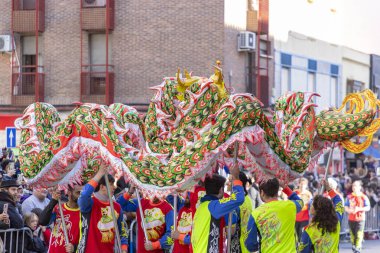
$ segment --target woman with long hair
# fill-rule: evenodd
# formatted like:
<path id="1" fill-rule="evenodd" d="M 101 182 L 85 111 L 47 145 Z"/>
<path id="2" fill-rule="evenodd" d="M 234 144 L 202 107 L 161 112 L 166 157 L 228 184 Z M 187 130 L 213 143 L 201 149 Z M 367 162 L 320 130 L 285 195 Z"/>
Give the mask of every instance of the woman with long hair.
<path id="1" fill-rule="evenodd" d="M 302 234 L 300 247 L 299 249 L 301 253 L 307 253 L 311 252 L 318 253 L 324 253 L 329 252 L 334 253 L 338 253 L 340 229 L 340 224 L 343 216 L 344 210 L 342 199 L 340 197 L 330 186 L 327 181 L 324 181 L 325 188 L 328 192 L 331 199 L 319 195 L 315 197 L 310 208 L 310 213 L 312 217 L 311 223 L 307 226 Z"/>

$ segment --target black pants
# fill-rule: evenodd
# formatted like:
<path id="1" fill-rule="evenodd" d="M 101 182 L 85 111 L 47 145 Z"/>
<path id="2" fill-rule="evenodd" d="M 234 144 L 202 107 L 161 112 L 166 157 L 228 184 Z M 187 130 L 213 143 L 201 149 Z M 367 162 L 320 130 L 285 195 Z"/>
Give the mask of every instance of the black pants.
<path id="1" fill-rule="evenodd" d="M 350 235 L 352 245 L 356 247 L 357 249 L 361 249 L 362 248 L 362 244 L 364 232 L 365 221 L 349 221 Z"/>
<path id="2" fill-rule="evenodd" d="M 301 240 L 301 236 L 303 231 L 303 228 L 309 224 L 309 222 L 307 221 L 302 221 L 298 222 L 298 220 L 295 225 L 295 229 L 297 234 L 297 239 L 300 243 Z"/>

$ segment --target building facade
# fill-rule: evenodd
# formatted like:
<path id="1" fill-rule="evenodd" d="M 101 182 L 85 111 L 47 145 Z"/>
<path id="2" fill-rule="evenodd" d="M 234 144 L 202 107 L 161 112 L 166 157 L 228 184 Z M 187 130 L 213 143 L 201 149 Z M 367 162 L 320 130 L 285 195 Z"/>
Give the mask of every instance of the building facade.
<path id="1" fill-rule="evenodd" d="M 342 86 L 342 64 L 341 47 L 294 32 L 289 32 L 288 41 L 275 40 L 275 51 L 274 55 L 275 61 L 275 81 L 272 93 L 272 102 L 281 95 L 289 91 L 294 91 L 315 92 L 322 95 L 314 100 L 318 105 L 317 111 L 333 106 L 338 106 L 342 100 L 344 94 L 344 90 Z"/>
<path id="2" fill-rule="evenodd" d="M 198 76 L 211 76 L 216 60 L 221 60 L 226 85 L 231 91 L 254 93 L 259 90 L 264 95 L 263 101 L 267 101 L 269 86 L 268 61 L 271 50 L 268 37 L 268 0 L 182 1 L 167 0 L 145 1 L 101 0 L 12 0 L 0 2 L 0 114 L 3 118 L 18 117 L 29 104 L 38 101 L 53 104 L 63 115 L 67 115 L 74 107 L 73 102 L 89 102 L 103 104 L 122 103 L 134 106 L 141 111 L 145 111 L 154 92 L 148 89 L 161 83 L 164 76 L 175 76 L 177 68 L 186 69 Z M 256 82 L 257 59 L 256 48 L 251 46 L 240 51 L 238 40 L 241 32 L 248 32 L 255 35 L 259 32 L 260 36 L 255 36 L 255 44 L 260 45 L 260 55 L 264 56 L 261 65 L 263 78 Z M 0 144 L 4 142 L 4 125 L 0 127 Z M 260 17 L 257 10 L 260 6 L 262 10 Z M 258 89 L 258 84 L 264 88 Z"/>
<path id="3" fill-rule="evenodd" d="M 77 101 L 107 104 L 118 102 L 137 106 L 147 106 L 153 93 L 149 91 L 149 87 L 159 84 L 164 76 L 174 76 L 178 67 L 187 69 L 200 76 L 211 76 L 216 59 L 221 60 L 227 86 L 233 87 L 238 92 L 249 92 L 248 75 L 254 71 L 254 65 L 248 65 L 249 58 L 255 57 L 254 50 L 238 52 L 238 33 L 247 30 L 247 23 L 258 19 L 256 10 L 256 16 L 248 15 L 254 13 L 251 1 L 244 0 L 206 1 L 179 1 L 167 0 L 145 1 L 95 0 L 48 0 L 13 0 L 0 2 L 0 34 L 11 40 L 10 49 L 0 54 L 0 107 L 3 111 L 13 108 L 20 109 L 36 101 L 42 101 L 68 109 L 72 103 Z M 239 6 L 231 11 L 227 6 Z"/>

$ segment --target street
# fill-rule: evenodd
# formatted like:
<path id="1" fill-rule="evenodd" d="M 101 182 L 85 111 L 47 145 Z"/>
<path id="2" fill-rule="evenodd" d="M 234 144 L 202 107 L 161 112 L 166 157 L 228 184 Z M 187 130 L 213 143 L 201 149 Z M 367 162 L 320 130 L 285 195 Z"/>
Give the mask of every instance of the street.
<path id="1" fill-rule="evenodd" d="M 365 253 L 379 253 L 380 251 L 380 240 L 368 240 L 364 242 L 362 252 Z M 351 248 L 351 244 L 349 242 L 345 242 L 340 244 L 340 248 L 339 252 L 346 253 L 352 252 Z"/>

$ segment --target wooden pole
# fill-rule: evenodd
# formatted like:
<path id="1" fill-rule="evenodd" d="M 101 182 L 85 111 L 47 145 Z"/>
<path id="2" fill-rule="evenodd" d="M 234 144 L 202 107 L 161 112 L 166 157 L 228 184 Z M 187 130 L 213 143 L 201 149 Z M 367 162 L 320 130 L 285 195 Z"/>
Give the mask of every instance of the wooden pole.
<path id="1" fill-rule="evenodd" d="M 332 148 L 331 148 L 327 164 L 325 173 L 324 178 L 324 180 L 327 180 L 328 173 L 328 169 L 329 169 L 332 158 L 333 151 L 335 147 L 335 142 L 332 143 Z M 322 183 L 320 191 L 320 193 L 318 194 L 323 195 L 324 190 L 324 186 Z"/>
<path id="2" fill-rule="evenodd" d="M 230 253 L 231 251 L 231 246 L 232 228 L 232 216 L 233 212 L 230 212 L 228 218 L 229 216 L 228 227 L 227 248 L 227 252 Z M 236 140 L 234 147 L 234 165 L 232 166 L 237 166 L 237 162 L 238 148 L 238 143 Z M 232 194 L 232 186 L 231 184 L 231 189 L 230 194 Z"/>
<path id="3" fill-rule="evenodd" d="M 141 222 L 145 238 L 145 241 L 148 241 L 148 237 L 147 232 L 145 221 L 144 214 L 142 208 L 140 195 L 138 189 L 136 189 L 136 194 L 138 202 L 139 209 L 141 218 Z"/>
<path id="4" fill-rule="evenodd" d="M 115 213 L 114 204 L 113 206 L 113 201 L 110 189 L 110 185 L 108 177 L 108 174 L 104 174 L 105 180 L 109 202 L 111 210 L 111 212 L 113 220 L 115 226 L 116 244 L 118 252 L 122 253 L 121 252 L 121 242 L 119 230 Z M 122 213 L 119 214 L 122 215 Z"/>
<path id="5" fill-rule="evenodd" d="M 58 202 L 59 207 L 59 211 L 61 218 L 61 222 L 62 228 L 64 235 L 65 243 L 66 245 L 70 243 L 69 240 L 67 230 L 65 219 L 63 213 L 61 200 L 59 197 Z"/>

